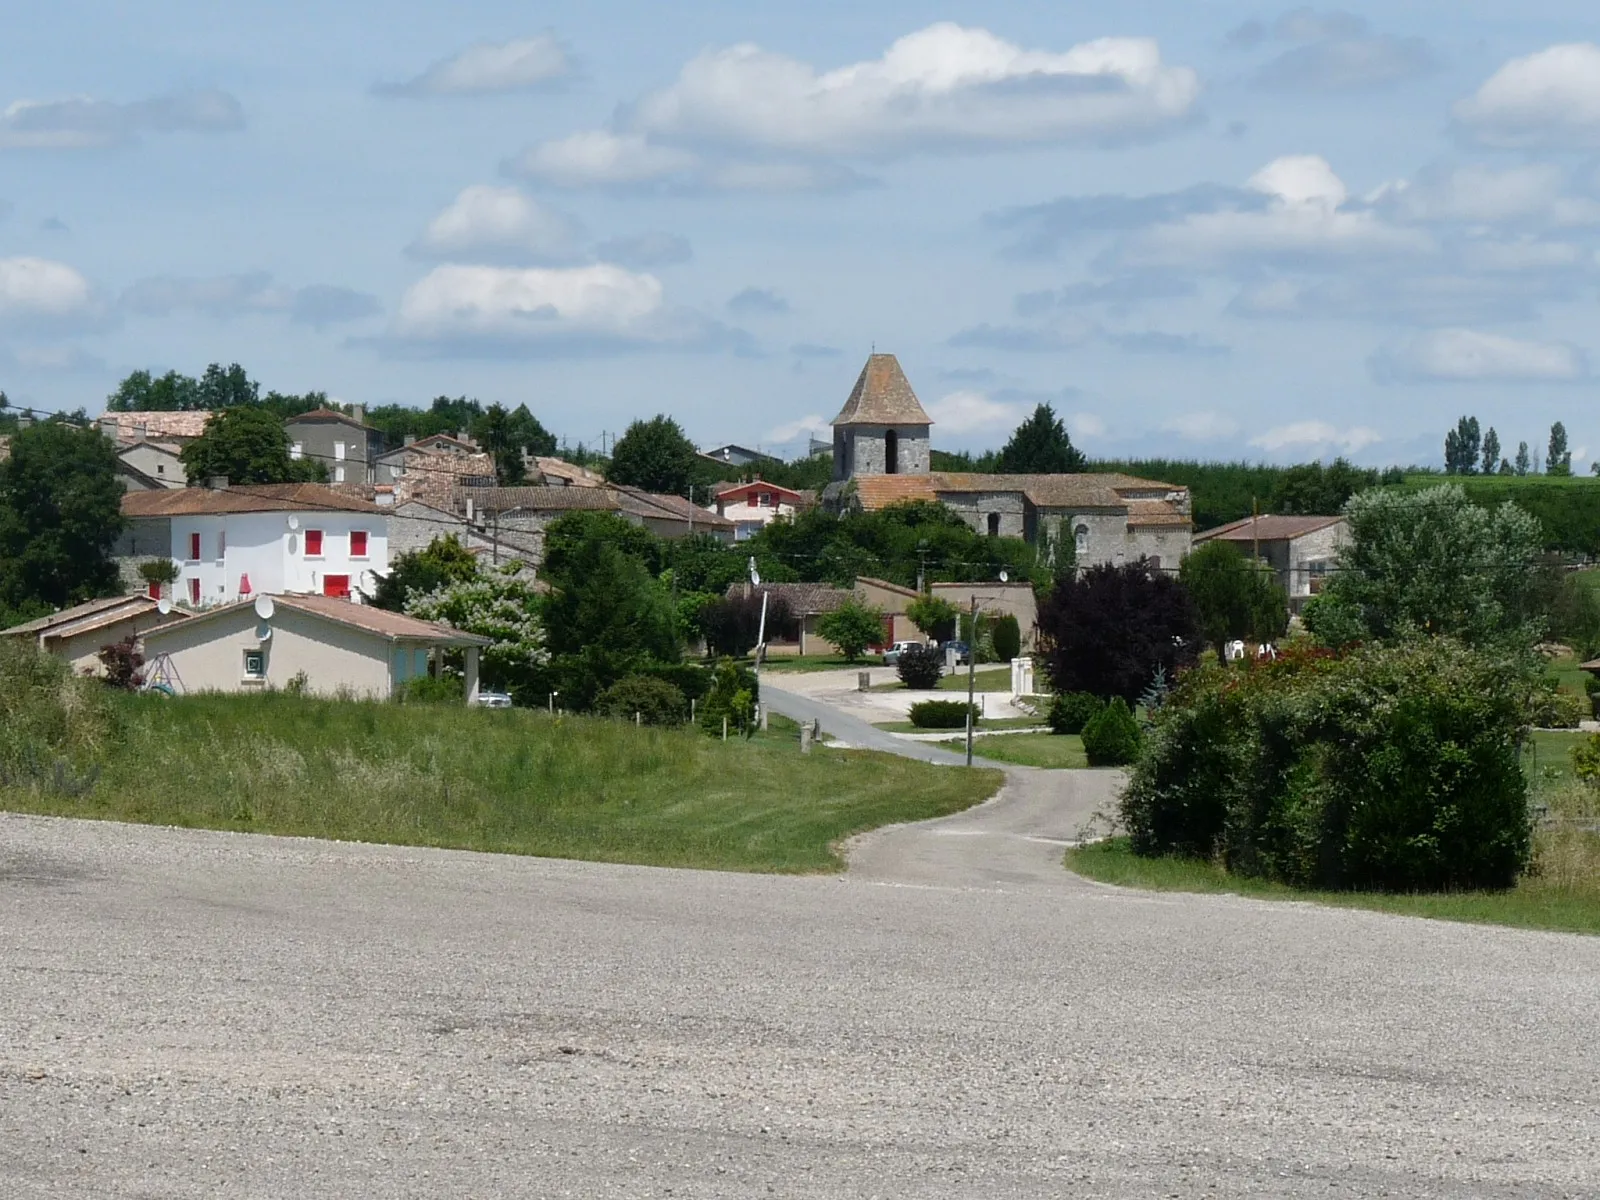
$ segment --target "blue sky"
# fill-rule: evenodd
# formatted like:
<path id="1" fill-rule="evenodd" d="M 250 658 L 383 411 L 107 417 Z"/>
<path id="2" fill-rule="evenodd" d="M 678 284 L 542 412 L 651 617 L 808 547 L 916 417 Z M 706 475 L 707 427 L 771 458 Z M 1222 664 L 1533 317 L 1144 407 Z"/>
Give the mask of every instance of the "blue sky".
<path id="1" fill-rule="evenodd" d="M 1444 430 L 1462 412 L 1541 448 L 1551 420 L 1565 420 L 1581 460 L 1600 453 L 1595 305 L 1600 246 L 1600 55 L 1591 8 L 1563 0 L 1383 4 L 1336 10 L 1148 0 L 1115 7 L 1029 3 L 757 6 L 696 0 L 669 7 L 601 0 L 565 9 L 495 3 L 278 4 L 235 13 L 196 3 L 99 4 L 70 0 L 10 15 L 0 51 L 0 386 L 19 404 L 93 411 L 126 372 L 240 361 L 269 389 L 321 389 L 346 402 L 423 404 L 440 392 L 529 406 L 560 436 L 592 443 L 636 417 L 671 412 L 702 445 L 733 441 L 790 452 L 837 410 L 871 347 L 898 353 L 946 449 L 996 446 L 1033 403 L 1050 399 L 1089 452 L 1299 460 L 1342 453 L 1368 463 L 1438 460 Z"/>

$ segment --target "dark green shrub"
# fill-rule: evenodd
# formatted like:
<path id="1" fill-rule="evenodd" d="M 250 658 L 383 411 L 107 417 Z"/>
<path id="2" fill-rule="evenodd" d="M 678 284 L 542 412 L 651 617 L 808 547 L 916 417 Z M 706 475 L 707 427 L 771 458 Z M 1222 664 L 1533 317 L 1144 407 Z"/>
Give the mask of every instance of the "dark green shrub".
<path id="1" fill-rule="evenodd" d="M 1123 766 L 1137 760 L 1141 746 L 1141 736 L 1139 726 L 1125 700 L 1119 696 L 1114 698 L 1083 726 L 1082 734 L 1086 755 L 1091 766 Z"/>
<path id="2" fill-rule="evenodd" d="M 1574 729 L 1593 709 L 1592 703 L 1570 691 L 1551 684 L 1535 691 L 1532 696 L 1529 710 L 1528 723 L 1537 728 L 1550 729 Z"/>
<path id="3" fill-rule="evenodd" d="M 996 661 L 1009 662 L 1019 656 L 1022 646 L 1020 623 L 1015 615 L 1007 613 L 996 616 L 992 629 L 992 638 Z"/>
<path id="4" fill-rule="evenodd" d="M 447 674 L 439 676 L 420 676 L 407 681 L 395 690 L 395 701 L 404 704 L 422 704 L 459 705 L 465 702 L 464 678 L 456 675 Z M 305 693 L 305 683 L 301 674 L 289 681 L 285 690 L 297 695 Z"/>
<path id="5" fill-rule="evenodd" d="M 1584 685 L 1586 694 L 1594 713 L 1600 716 L 1600 676 L 1590 674 L 1585 677 Z"/>
<path id="6" fill-rule="evenodd" d="M 756 708 L 759 698 L 759 680 L 753 671 L 725 658 L 711 672 L 712 682 L 703 702 L 697 707 L 698 721 L 704 731 L 714 736 L 721 736 L 725 716 L 729 733 L 747 736 L 754 733 Z"/>
<path id="7" fill-rule="evenodd" d="M 977 707 L 964 701 L 946 700 L 925 700 L 911 706 L 908 719 L 915 727 L 930 729 L 965 729 L 969 714 L 975 726 L 979 719 Z"/>
<path id="8" fill-rule="evenodd" d="M 1398 646 L 1361 648 L 1342 657 L 1326 652 L 1302 652 L 1239 668 L 1201 667 L 1182 678 L 1158 713 L 1121 806 L 1137 854 L 1181 854 L 1219 861 L 1241 874 L 1277 879 L 1300 887 L 1373 889 L 1399 891 L 1510 887 L 1529 860 L 1532 833 L 1517 749 L 1527 710 L 1528 685 L 1514 666 L 1448 639 L 1436 638 Z"/>
<path id="9" fill-rule="evenodd" d="M 643 724 L 654 726 L 675 726 L 683 724 L 688 715 L 688 702 L 680 690 L 665 680 L 644 675 L 633 675 L 620 680 L 601 694 L 596 703 L 596 711 L 601 715 L 634 722 L 636 714 Z"/>
<path id="10" fill-rule="evenodd" d="M 640 667 L 635 674 L 665 681 L 673 686 L 688 700 L 700 701 L 705 698 L 712 686 L 712 671 L 704 666 L 691 663 L 675 663 L 671 664 L 652 664 Z"/>
<path id="11" fill-rule="evenodd" d="M 902 649 L 896 663 L 898 676 L 907 688 L 915 690 L 929 690 L 936 687 L 942 675 L 943 657 L 936 648 L 929 646 L 915 646 Z"/>
<path id="12" fill-rule="evenodd" d="M 1073 692 L 1056 696 L 1050 706 L 1048 721 L 1054 734 L 1080 734 L 1091 719 L 1104 708 L 1104 702 L 1088 692 Z"/>

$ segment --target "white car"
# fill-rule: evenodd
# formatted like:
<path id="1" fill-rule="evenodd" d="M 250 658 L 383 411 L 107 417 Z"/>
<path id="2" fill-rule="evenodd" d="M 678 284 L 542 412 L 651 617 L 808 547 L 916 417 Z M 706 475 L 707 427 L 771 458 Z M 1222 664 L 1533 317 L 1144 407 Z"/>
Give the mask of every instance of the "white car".
<path id="1" fill-rule="evenodd" d="M 921 641 L 896 641 L 890 649 L 884 652 L 882 659 L 884 665 L 896 665 L 901 653 L 908 648 L 919 648 L 924 645 Z"/>
<path id="2" fill-rule="evenodd" d="M 479 691 L 473 701 L 474 705 L 480 707 L 499 709 L 508 709 L 513 707 L 512 697 L 508 693 L 493 691 Z"/>

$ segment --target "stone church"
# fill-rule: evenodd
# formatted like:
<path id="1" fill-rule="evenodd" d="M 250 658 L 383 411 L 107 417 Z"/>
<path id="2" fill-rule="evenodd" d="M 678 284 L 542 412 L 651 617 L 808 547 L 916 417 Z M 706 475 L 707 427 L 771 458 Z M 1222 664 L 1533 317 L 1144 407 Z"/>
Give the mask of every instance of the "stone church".
<path id="1" fill-rule="evenodd" d="M 939 501 L 961 516 L 977 533 L 1020 538 L 1044 547 L 1072 545 L 1078 565 L 1117 564 L 1147 558 L 1163 569 L 1174 570 L 1190 548 L 1192 533 L 1190 498 L 1186 488 L 1115 473 L 1008 475 L 932 471 L 929 418 L 893 354 L 871 354 L 842 410 L 832 422 L 834 480 L 824 492 L 823 503 L 835 510 L 874 511 L 909 500 Z"/>

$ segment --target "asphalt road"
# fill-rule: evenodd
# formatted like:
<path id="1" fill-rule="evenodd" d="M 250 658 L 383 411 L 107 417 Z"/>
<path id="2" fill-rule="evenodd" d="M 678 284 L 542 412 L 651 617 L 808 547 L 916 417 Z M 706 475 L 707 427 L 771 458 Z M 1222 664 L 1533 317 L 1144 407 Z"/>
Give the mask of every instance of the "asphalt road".
<path id="1" fill-rule="evenodd" d="M 1217 897 L 1158 897 L 1091 885 L 1054 867 L 1074 816 L 1098 803 L 1092 780 L 1015 785 L 975 813 L 864 838 L 848 876 L 789 878 L 661 870 L 0 816 L 0 1197 L 1059 1197 L 1544 1197 L 1600 1194 L 1600 941 Z"/>

